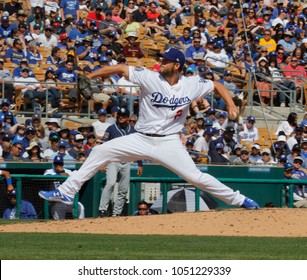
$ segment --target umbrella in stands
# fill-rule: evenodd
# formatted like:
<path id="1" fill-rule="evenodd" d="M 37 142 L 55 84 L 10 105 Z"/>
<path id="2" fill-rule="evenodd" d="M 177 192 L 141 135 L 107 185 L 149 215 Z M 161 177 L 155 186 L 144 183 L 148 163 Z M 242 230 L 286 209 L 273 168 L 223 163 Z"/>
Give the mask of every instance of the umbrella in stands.
<path id="1" fill-rule="evenodd" d="M 168 191 L 167 196 L 167 213 L 180 212 L 195 212 L 195 188 L 181 188 L 174 190 Z M 217 208 L 218 204 L 216 201 L 204 192 L 200 190 L 200 194 L 199 209 L 202 210 L 206 210 L 213 209 Z M 162 213 L 163 196 L 162 196 L 154 202 L 150 209 L 155 211 L 159 213 Z"/>

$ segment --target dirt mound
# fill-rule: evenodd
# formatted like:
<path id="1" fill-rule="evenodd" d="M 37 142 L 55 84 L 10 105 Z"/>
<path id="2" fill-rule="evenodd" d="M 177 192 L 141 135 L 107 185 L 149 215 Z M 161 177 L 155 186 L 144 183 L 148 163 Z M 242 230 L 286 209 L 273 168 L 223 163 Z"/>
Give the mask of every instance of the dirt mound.
<path id="1" fill-rule="evenodd" d="M 15 224 L 1 225 L 0 232 L 37 232 L 60 233 L 77 233 L 100 234 L 148 234 L 171 235 L 238 236 L 304 237 L 307 237 L 307 211 L 304 209 L 272 208 L 269 208 L 256 211 L 250 211 L 242 209 L 214 211 L 216 210 L 193 213 L 181 213 L 161 215 L 136 216 L 75 220 L 66 220 Z"/>

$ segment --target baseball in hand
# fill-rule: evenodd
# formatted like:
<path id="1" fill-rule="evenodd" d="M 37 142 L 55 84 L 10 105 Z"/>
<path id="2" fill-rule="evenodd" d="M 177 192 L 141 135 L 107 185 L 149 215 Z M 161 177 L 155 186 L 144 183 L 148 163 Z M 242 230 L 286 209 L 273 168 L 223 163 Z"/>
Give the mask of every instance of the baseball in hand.
<path id="1" fill-rule="evenodd" d="M 232 112 L 231 117 L 232 120 L 236 120 L 238 116 L 239 115 L 235 112 Z"/>

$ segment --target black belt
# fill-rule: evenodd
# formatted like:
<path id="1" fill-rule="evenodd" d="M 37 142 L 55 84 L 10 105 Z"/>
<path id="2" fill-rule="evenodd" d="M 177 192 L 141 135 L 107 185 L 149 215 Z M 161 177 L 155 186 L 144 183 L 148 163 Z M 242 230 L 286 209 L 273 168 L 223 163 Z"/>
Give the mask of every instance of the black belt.
<path id="1" fill-rule="evenodd" d="M 164 135 L 156 134 L 148 133 L 138 132 L 138 133 L 151 137 L 165 137 L 169 135 Z"/>

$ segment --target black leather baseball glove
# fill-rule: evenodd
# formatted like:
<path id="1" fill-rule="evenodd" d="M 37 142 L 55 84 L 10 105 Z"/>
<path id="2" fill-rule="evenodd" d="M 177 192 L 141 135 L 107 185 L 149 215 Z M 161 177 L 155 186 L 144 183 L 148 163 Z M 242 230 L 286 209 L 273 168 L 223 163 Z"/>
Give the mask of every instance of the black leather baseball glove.
<path id="1" fill-rule="evenodd" d="M 86 76 L 81 74 L 78 75 L 77 83 L 77 87 L 78 91 L 82 97 L 86 99 L 86 100 L 90 100 L 92 97 L 93 92 L 91 87 L 91 83 L 90 79 Z"/>

